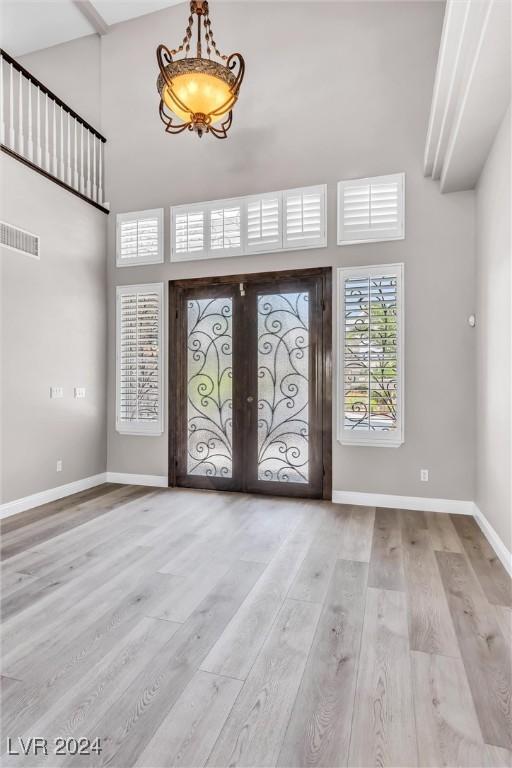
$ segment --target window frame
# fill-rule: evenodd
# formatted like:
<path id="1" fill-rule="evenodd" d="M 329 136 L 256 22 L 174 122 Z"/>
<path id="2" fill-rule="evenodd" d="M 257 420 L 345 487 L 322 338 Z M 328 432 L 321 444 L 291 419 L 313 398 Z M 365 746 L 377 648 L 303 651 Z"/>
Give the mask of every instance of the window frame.
<path id="1" fill-rule="evenodd" d="M 399 173 L 370 177 L 354 179 L 347 179 L 339 181 L 337 187 L 337 245 L 340 246 L 380 242 L 387 242 L 401 240 L 405 240 L 405 172 L 399 172 Z M 387 235 L 383 235 L 376 232 L 375 236 L 371 236 L 371 230 L 364 230 L 366 236 L 358 237 L 352 237 L 346 239 L 343 237 L 344 231 L 343 221 L 344 217 L 344 209 L 343 205 L 345 188 L 355 186 L 367 184 L 369 186 L 373 183 L 389 183 L 397 181 L 399 185 L 399 224 L 396 230 L 392 233 Z"/>
<path id="2" fill-rule="evenodd" d="M 157 208 L 145 210 L 121 213 L 116 213 L 116 267 L 126 267 L 147 265 L 164 263 L 164 244 L 163 240 L 164 226 L 164 208 Z M 148 258 L 139 256 L 133 257 L 121 257 L 121 224 L 124 222 L 138 222 L 151 218 L 156 218 L 158 231 L 158 252 L 156 257 Z"/>
<path id="3" fill-rule="evenodd" d="M 116 286 L 116 399 L 115 426 L 117 433 L 125 435 L 160 436 L 164 431 L 164 357 L 163 337 L 164 317 L 164 282 L 148 283 Z M 121 399 L 121 355 L 120 351 L 121 329 L 121 297 L 140 293 L 157 293 L 159 303 L 158 336 L 159 355 L 158 388 L 159 419 L 153 422 L 142 422 L 138 421 L 128 422 L 121 421 L 120 417 Z"/>
<path id="4" fill-rule="evenodd" d="M 327 246 L 327 218 L 326 209 L 327 185 L 320 185 L 284 190 L 282 193 L 282 224 L 283 250 L 288 251 L 308 249 Z M 320 195 L 320 207 L 321 229 L 320 234 L 314 237 L 310 237 L 304 236 L 302 241 L 299 239 L 295 240 L 291 239 L 286 230 L 287 203 L 289 198 L 300 193 L 302 195 L 319 191 Z"/>
<path id="5" fill-rule="evenodd" d="M 285 190 L 281 190 L 211 201 L 171 206 L 170 211 L 170 261 L 176 263 L 187 261 L 255 255 L 269 253 L 297 251 L 307 249 L 323 248 L 327 246 L 327 184 L 320 184 Z M 286 233 L 286 204 L 287 196 L 299 193 L 312 193 L 319 190 L 321 199 L 321 233 L 316 239 L 310 238 L 305 241 L 288 241 Z M 279 246 L 260 244 L 257 247 L 248 245 L 248 205 L 258 200 L 262 201 L 269 198 L 278 200 L 279 212 Z M 211 211 L 215 208 L 227 208 L 240 205 L 241 227 L 241 244 L 240 248 L 211 249 Z M 192 212 L 196 209 L 204 212 L 205 231 L 204 248 L 200 251 L 192 253 L 177 254 L 175 248 L 176 215 L 181 212 Z"/>
<path id="6" fill-rule="evenodd" d="M 244 236 L 243 241 L 244 255 L 260 254 L 267 253 L 279 252 L 284 250 L 283 244 L 284 242 L 283 230 L 284 226 L 283 221 L 283 193 L 279 191 L 246 196 L 244 200 Z M 261 241 L 256 244 L 250 244 L 248 234 L 248 217 L 249 205 L 255 203 L 259 203 L 261 212 L 261 204 L 267 200 L 277 200 L 278 212 L 278 218 L 277 216 L 279 230 L 278 234 L 277 243 L 273 244 Z"/>
<path id="7" fill-rule="evenodd" d="M 404 443 L 405 407 L 404 331 L 405 304 L 404 299 L 404 263 L 394 263 L 355 267 L 341 267 L 337 269 L 337 290 L 338 306 L 337 341 L 337 382 L 336 386 L 337 400 L 336 414 L 337 426 L 337 441 L 343 445 L 374 447 L 399 447 Z M 397 314 L 397 404 L 398 414 L 396 430 L 376 432 L 369 430 L 367 432 L 345 429 L 345 393 L 344 389 L 345 367 L 345 337 L 346 333 L 345 314 L 345 280 L 352 278 L 378 278 L 384 276 L 397 278 Z"/>
<path id="8" fill-rule="evenodd" d="M 230 198 L 208 203 L 208 254 L 207 259 L 215 258 L 234 257 L 243 255 L 245 246 L 246 218 L 245 198 Z M 240 224 L 240 245 L 236 247 L 225 247 L 212 249 L 212 213 L 215 209 L 224 211 L 230 208 L 239 208 Z"/>

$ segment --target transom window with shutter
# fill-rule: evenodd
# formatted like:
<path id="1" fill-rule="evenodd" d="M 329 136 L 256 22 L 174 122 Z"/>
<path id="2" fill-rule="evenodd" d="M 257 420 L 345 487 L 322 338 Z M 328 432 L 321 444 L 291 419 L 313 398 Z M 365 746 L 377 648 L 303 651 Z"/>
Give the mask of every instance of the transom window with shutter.
<path id="1" fill-rule="evenodd" d="M 317 186 L 248 196 L 239 198 L 172 207 L 171 212 L 171 261 L 177 261 L 243 255 L 259 252 L 264 253 L 326 246 L 326 186 Z"/>
<path id="2" fill-rule="evenodd" d="M 325 187 L 320 187 L 305 189 L 291 190 L 284 193 L 285 207 L 285 247 L 290 248 L 301 247 L 311 247 L 325 244 Z"/>
<path id="3" fill-rule="evenodd" d="M 163 300 L 163 283 L 117 287 L 117 311 L 116 334 L 117 339 L 116 376 L 117 405 L 116 410 L 116 427 L 119 433 L 157 435 L 163 432 L 162 382 L 163 361 L 162 346 Z"/>
<path id="4" fill-rule="evenodd" d="M 404 239 L 405 235 L 404 197 L 405 189 L 405 173 L 361 179 L 340 181 L 338 185 L 338 244 L 343 245 L 368 242 Z"/>
<path id="5" fill-rule="evenodd" d="M 117 214 L 116 221 L 116 260 L 117 266 L 128 266 L 159 263 L 163 262 L 163 209 L 155 209 L 153 210 Z"/>
<path id="6" fill-rule="evenodd" d="M 233 203 L 225 202 L 220 205 L 216 204 L 211 206 L 210 217 L 210 249 L 216 256 L 223 255 L 228 255 L 233 256 L 242 253 L 241 220 L 241 204 L 233 201 Z"/>
<path id="7" fill-rule="evenodd" d="M 246 242 L 247 252 L 256 251 L 270 251 L 282 249 L 282 231 L 281 220 L 282 198 L 280 192 L 275 194 L 263 195 L 247 199 L 247 237 Z"/>
<path id="8" fill-rule="evenodd" d="M 206 220 L 207 222 L 206 210 L 201 206 L 190 206 L 188 207 L 174 208 L 171 215 L 173 236 L 172 245 L 172 251 L 176 260 L 185 260 L 193 258 L 204 258 L 206 254 Z"/>
<path id="9" fill-rule="evenodd" d="M 403 299 L 403 264 L 372 267 L 338 269 L 340 333 L 338 376 L 338 437 L 342 443 L 362 445 L 378 445 L 399 446 L 403 441 L 403 357 L 402 353 Z"/>

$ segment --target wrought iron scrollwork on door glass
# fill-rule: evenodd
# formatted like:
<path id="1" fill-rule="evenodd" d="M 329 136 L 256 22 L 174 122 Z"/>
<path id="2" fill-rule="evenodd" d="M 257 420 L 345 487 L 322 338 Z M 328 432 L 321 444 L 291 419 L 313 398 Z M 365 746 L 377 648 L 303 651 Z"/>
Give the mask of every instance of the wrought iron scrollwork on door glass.
<path id="1" fill-rule="evenodd" d="M 232 298 L 219 298 L 215 299 L 196 299 L 188 301 L 187 371 L 188 427 L 188 475 L 231 478 L 232 472 Z"/>
<path id="2" fill-rule="evenodd" d="M 258 295 L 258 480 L 270 481 L 308 483 L 309 439 L 308 410 L 309 388 L 309 292 Z"/>

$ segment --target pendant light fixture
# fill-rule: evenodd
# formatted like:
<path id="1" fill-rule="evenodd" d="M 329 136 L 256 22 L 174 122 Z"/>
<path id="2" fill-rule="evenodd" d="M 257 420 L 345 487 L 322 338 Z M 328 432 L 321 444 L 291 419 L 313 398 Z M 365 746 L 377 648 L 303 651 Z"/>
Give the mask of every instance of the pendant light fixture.
<path id="1" fill-rule="evenodd" d="M 190 14 L 184 38 L 180 46 L 171 50 L 164 45 L 158 45 L 157 57 L 160 73 L 157 82 L 157 88 L 160 95 L 159 113 L 168 133 L 175 134 L 186 130 L 195 131 L 200 138 L 205 133 L 210 133 L 219 138 L 225 138 L 232 122 L 232 108 L 237 100 L 245 69 L 244 59 L 238 52 L 228 56 L 221 54 L 214 39 L 207 0 L 192 0 L 190 4 Z M 195 57 L 189 57 L 193 32 L 194 20 L 197 24 L 197 52 Z M 183 51 L 184 57 L 176 60 L 172 58 Z M 202 57 L 203 37 L 207 56 Z M 212 59 L 212 51 L 221 61 Z"/>

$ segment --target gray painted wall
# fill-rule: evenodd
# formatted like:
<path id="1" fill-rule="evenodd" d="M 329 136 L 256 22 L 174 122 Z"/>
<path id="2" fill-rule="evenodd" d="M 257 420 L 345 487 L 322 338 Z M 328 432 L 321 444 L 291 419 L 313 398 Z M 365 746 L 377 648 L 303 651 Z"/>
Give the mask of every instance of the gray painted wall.
<path id="1" fill-rule="evenodd" d="M 173 46 L 181 39 L 187 16 L 184 4 L 118 25 L 102 40 L 102 126 L 109 141 L 107 167 L 112 214 L 109 223 L 109 270 L 108 467 L 110 471 L 164 475 L 167 471 L 167 434 L 161 437 L 120 436 L 115 430 L 115 285 L 177 278 L 315 266 L 363 265 L 404 261 L 406 278 L 405 362 L 406 393 L 405 444 L 398 449 L 333 446 L 334 489 L 462 499 L 474 498 L 474 368 L 475 334 L 466 323 L 475 299 L 474 224 L 474 192 L 440 196 L 437 183 L 422 177 L 422 158 L 444 9 L 442 3 L 420 2 L 308 3 L 285 3 L 216 3 L 213 16 L 218 40 L 225 51 L 241 50 L 246 58 L 247 73 L 228 140 L 189 135 L 167 136 L 157 114 L 155 48 L 161 41 Z M 169 260 L 169 205 L 327 182 L 328 186 L 329 248 L 325 249 L 170 265 Z M 402 242 L 336 247 L 336 184 L 339 179 L 388 173 L 406 171 L 406 240 Z M 166 210 L 166 264 L 157 267 L 115 268 L 115 212 L 164 206 Z M 430 469 L 430 483 L 419 482 L 420 467 Z"/>
<path id="2" fill-rule="evenodd" d="M 59 45 L 53 46 L 19 58 L 21 63 L 43 83 L 96 129 L 101 132 L 101 77 L 100 72 L 101 58 L 100 54 L 101 38 L 97 35 L 91 35 Z"/>
<path id="3" fill-rule="evenodd" d="M 41 236 L 41 256 L 38 260 L 1 248 L 2 291 L 1 312 L 2 340 L 2 503 L 103 472 L 106 468 L 106 241 L 106 217 L 103 213 L 3 153 L 0 157 L 0 175 L 1 219 Z M 64 399 L 51 400 L 48 391 L 52 385 L 64 386 Z M 77 400 L 72 397 L 74 386 L 86 386 L 86 399 Z M 56 473 L 56 459 L 63 459 L 63 472 Z"/>
<path id="4" fill-rule="evenodd" d="M 512 549 L 512 514 L 511 481 L 512 469 L 511 438 L 511 330 L 512 322 L 510 294 L 512 249 L 510 219 L 511 203 L 511 118 L 509 109 L 498 133 L 477 186 L 476 200 L 477 230 L 477 343 L 476 371 L 477 385 L 477 464 L 476 503 L 511 552 Z"/>

